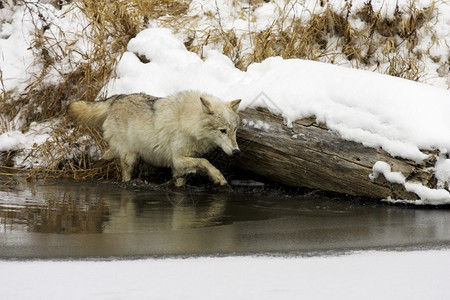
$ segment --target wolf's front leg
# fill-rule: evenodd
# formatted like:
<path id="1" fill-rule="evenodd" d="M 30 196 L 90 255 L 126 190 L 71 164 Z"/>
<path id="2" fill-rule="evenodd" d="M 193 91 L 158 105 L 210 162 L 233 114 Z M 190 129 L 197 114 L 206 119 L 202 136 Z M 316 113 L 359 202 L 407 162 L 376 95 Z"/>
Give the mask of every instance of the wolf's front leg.
<path id="1" fill-rule="evenodd" d="M 121 167 L 122 171 L 122 181 L 125 182 L 130 181 L 134 165 L 136 161 L 137 155 L 132 152 L 123 152 L 125 153 L 121 153 L 120 158 Z"/>
<path id="2" fill-rule="evenodd" d="M 213 182 L 222 186 L 227 184 L 227 181 L 219 170 L 212 165 L 209 161 L 203 158 L 182 157 L 175 160 L 173 170 L 173 175 L 175 179 L 175 184 L 178 186 L 184 185 L 184 176 L 190 173 L 195 173 L 199 171 L 207 174 Z"/>

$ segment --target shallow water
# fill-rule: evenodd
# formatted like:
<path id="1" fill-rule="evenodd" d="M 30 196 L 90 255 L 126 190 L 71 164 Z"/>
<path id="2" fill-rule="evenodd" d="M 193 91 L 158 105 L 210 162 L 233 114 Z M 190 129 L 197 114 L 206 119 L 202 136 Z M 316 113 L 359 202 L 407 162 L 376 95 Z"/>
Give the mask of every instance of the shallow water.
<path id="1" fill-rule="evenodd" d="M 233 190 L 220 191 L 194 188 L 187 188 L 183 190 L 163 189 L 155 190 L 120 186 L 112 183 L 62 181 L 47 181 L 43 182 L 7 184 L 0 185 L 0 258 L 84 258 L 137 257 L 181 255 L 279 254 L 286 255 L 316 255 L 354 250 L 383 249 L 450 248 L 450 211 L 446 209 L 434 209 L 419 207 L 395 206 L 373 201 L 332 196 L 317 192 L 291 191 L 283 189 L 251 188 L 233 187 Z"/>

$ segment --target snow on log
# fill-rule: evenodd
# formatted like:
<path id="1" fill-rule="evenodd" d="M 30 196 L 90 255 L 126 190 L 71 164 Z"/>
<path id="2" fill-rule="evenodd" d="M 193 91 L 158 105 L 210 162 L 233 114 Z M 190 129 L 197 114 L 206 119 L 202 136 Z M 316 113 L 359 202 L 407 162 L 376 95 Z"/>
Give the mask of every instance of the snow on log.
<path id="1" fill-rule="evenodd" d="M 436 153 L 430 153 L 429 159 L 420 164 L 405 159 L 392 157 L 383 150 L 366 147 L 359 143 L 342 139 L 338 134 L 329 130 L 326 126 L 319 124 L 312 118 L 300 120 L 293 122 L 291 127 L 284 125 L 282 117 L 272 114 L 267 109 L 255 109 L 247 108 L 240 112 L 242 124 L 238 131 L 238 140 L 241 150 L 241 157 L 236 163 L 238 168 L 249 171 L 280 183 L 353 195 L 376 198 L 417 200 L 421 198 L 411 189 L 405 188 L 405 182 L 416 182 L 426 190 L 436 189 L 436 180 L 431 169 L 435 164 L 436 158 Z M 392 171 L 399 172 L 385 178 L 382 173 L 373 171 L 375 164 L 380 161 L 386 163 Z M 403 181 L 394 180 L 398 177 L 402 177 Z M 447 190 L 438 190 L 447 194 Z M 403 176 L 394 176 L 400 173 Z"/>

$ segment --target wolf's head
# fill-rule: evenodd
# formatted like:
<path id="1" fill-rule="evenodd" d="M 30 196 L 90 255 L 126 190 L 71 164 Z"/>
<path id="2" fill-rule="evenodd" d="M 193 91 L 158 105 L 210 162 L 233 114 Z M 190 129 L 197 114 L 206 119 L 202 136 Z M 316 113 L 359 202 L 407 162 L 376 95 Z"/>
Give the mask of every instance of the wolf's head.
<path id="1" fill-rule="evenodd" d="M 204 129 L 207 137 L 214 145 L 219 147 L 228 155 L 238 155 L 240 152 L 236 139 L 236 134 L 239 123 L 239 118 L 237 111 L 240 101 L 240 99 L 226 103 L 212 97 L 204 97 L 200 97 L 202 105 L 202 109 L 205 116 L 205 121 L 203 129 Z"/>

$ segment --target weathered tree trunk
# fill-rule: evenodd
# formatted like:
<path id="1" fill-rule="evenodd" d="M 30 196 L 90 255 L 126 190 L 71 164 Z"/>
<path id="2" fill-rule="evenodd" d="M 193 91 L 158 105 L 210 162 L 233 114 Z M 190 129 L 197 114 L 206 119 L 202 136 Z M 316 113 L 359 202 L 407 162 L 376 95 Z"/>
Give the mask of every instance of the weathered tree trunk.
<path id="1" fill-rule="evenodd" d="M 332 132 L 322 125 L 316 123 L 314 119 L 305 119 L 294 122 L 292 128 L 285 126 L 281 117 L 262 109 L 246 109 L 240 112 L 241 119 L 243 124 L 238 131 L 238 140 L 241 150 L 241 157 L 236 163 L 238 168 L 250 171 L 280 183 L 353 195 L 377 198 L 384 198 L 388 197 L 413 200 L 419 198 L 415 194 L 405 191 L 403 185 L 389 183 L 384 178 L 380 178 L 373 182 L 368 178 L 376 161 L 383 161 L 391 165 L 392 171 L 400 172 L 409 180 L 420 182 L 426 186 L 435 188 L 436 182 L 432 173 L 427 168 L 434 165 L 433 161 L 428 161 L 420 165 L 408 160 L 392 157 L 383 150 L 366 147 L 359 143 L 344 140 L 336 133 Z"/>

